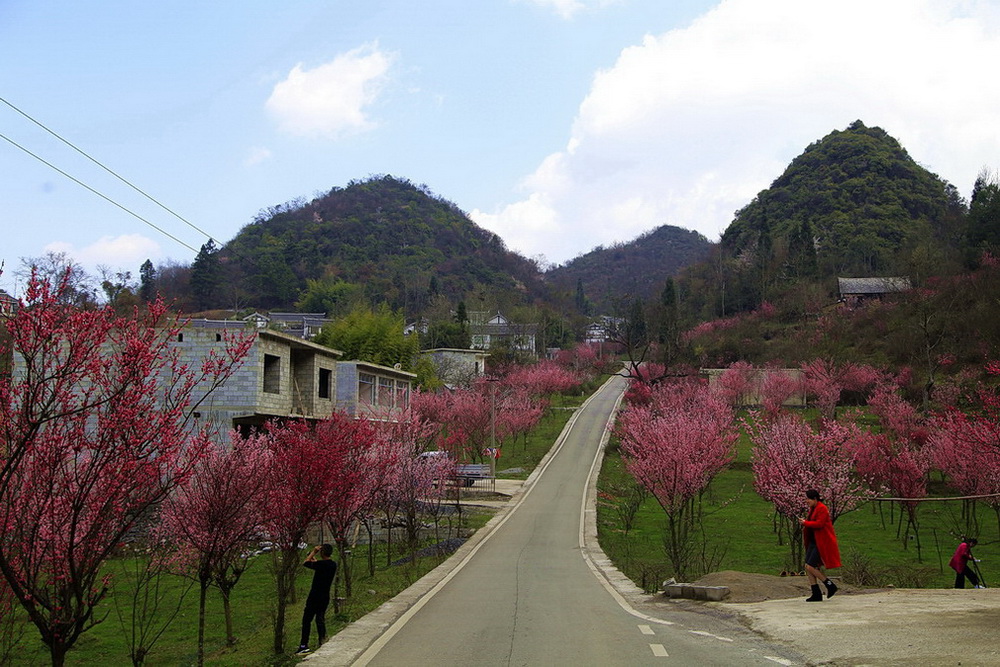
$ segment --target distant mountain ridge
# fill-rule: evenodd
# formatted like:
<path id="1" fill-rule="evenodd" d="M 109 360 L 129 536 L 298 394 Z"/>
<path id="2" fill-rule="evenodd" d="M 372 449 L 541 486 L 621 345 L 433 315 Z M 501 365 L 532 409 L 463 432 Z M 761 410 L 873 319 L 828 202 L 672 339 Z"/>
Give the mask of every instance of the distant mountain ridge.
<path id="1" fill-rule="evenodd" d="M 630 242 L 616 244 L 610 247 L 599 247 L 547 272 L 545 276 L 546 282 L 561 291 L 576 291 L 578 284 L 597 312 L 611 312 L 622 299 L 637 298 L 647 300 L 655 297 L 663 287 L 665 280 L 688 266 L 705 260 L 714 244 L 697 232 L 668 225 L 664 225 L 644 233 Z"/>
<path id="2" fill-rule="evenodd" d="M 704 257 L 712 244 L 695 232 L 666 226 L 653 230 L 628 243 L 593 250 L 544 274 L 535 262 L 507 248 L 499 236 L 476 225 L 458 206 L 407 180 L 386 174 L 355 182 L 307 202 L 302 200 L 266 209 L 220 250 L 231 283 L 245 286 L 246 300 L 264 308 L 291 308 L 310 281 L 333 281 L 354 286 L 373 303 L 384 301 L 412 316 L 421 312 L 437 294 L 455 303 L 478 291 L 515 293 L 525 302 L 548 306 L 565 301 L 565 289 L 574 289 L 577 278 L 585 281 L 591 300 L 602 309 L 624 295 L 648 297 L 681 268 Z"/>
<path id="3" fill-rule="evenodd" d="M 499 236 L 478 226 L 454 204 L 405 179 L 383 174 L 335 188 L 311 201 L 301 200 L 265 210 L 217 253 L 226 275 L 220 289 L 242 290 L 242 295 L 219 294 L 219 302 L 205 307 L 221 307 L 238 300 L 258 308 L 293 309 L 310 290 L 387 303 L 412 318 L 422 316 L 432 303 L 452 305 L 470 298 L 469 308 L 492 308 L 501 304 L 547 309 L 567 317 L 613 313 L 632 298 L 650 301 L 659 295 L 667 278 L 678 277 L 684 297 L 693 299 L 692 316 L 751 310 L 800 279 L 824 281 L 835 277 L 902 274 L 901 263 L 922 247 L 936 251 L 955 248 L 964 232 L 966 208 L 956 189 L 916 163 L 886 131 L 856 122 L 809 145 L 771 185 L 740 210 L 717 245 L 696 232 L 666 224 L 629 241 L 594 249 L 560 266 L 542 272 L 536 262 L 508 249 Z M 313 300 L 306 310 L 324 309 Z"/>

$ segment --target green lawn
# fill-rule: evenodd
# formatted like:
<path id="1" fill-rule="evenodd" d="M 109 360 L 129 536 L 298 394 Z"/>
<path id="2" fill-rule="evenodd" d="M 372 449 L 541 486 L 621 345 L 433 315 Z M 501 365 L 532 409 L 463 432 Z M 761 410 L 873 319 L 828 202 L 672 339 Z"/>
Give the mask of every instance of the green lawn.
<path id="1" fill-rule="evenodd" d="M 222 606 L 218 591 L 210 588 L 207 606 L 206 642 L 206 662 L 211 665 L 228 666 L 294 664 L 298 659 L 272 654 L 275 585 L 269 570 L 270 555 L 258 556 L 233 592 L 234 625 L 238 643 L 232 648 L 226 647 Z M 334 613 L 332 606 L 327 615 L 328 632 L 334 634 L 348 624 L 390 599 L 443 561 L 444 557 L 421 558 L 412 563 L 387 566 L 384 544 L 376 550 L 377 569 L 374 576 L 369 575 L 367 545 L 358 545 L 352 554 L 354 576 L 352 597 L 343 602 L 340 613 Z M 128 639 L 115 610 L 116 601 L 126 611 L 129 597 L 126 591 L 118 590 L 101 607 L 104 621 L 83 635 L 67 656 L 67 665 L 94 666 L 129 663 Z M 181 614 L 154 646 L 146 665 L 190 665 L 196 662 L 197 636 L 198 591 L 193 587 L 184 600 Z M 310 583 L 309 571 L 303 569 L 297 581 L 299 593 L 298 603 L 290 606 L 286 613 L 286 650 L 291 653 L 298 644 L 302 604 Z M 12 664 L 24 665 L 48 664 L 48 654 L 33 628 L 29 627 L 21 649 L 17 651 Z M 465 511 L 465 530 L 473 530 L 486 524 L 492 513 Z M 167 577 L 164 582 L 174 596 L 187 584 L 179 577 Z M 120 570 L 120 562 L 108 564 L 111 571 Z M 394 551 L 393 560 L 401 559 L 407 554 Z"/>
<path id="2" fill-rule="evenodd" d="M 955 576 L 947 564 L 967 525 L 962 502 L 940 500 L 922 503 L 918 512 L 919 533 L 905 537 L 900 528 L 900 508 L 892 503 L 870 503 L 839 518 L 835 525 L 844 565 L 839 572 L 847 580 L 869 585 L 908 587 L 951 587 Z M 778 575 L 782 570 L 801 569 L 801 563 L 791 563 L 787 536 L 781 543 L 773 521 L 773 507 L 754 492 L 750 460 L 750 445 L 744 436 L 739 445 L 737 459 L 730 469 L 717 476 L 703 496 L 704 519 L 703 548 L 699 548 L 690 581 L 709 571 L 734 570 Z M 599 480 L 598 523 L 600 545 L 620 570 L 649 592 L 656 591 L 663 580 L 673 576 L 664 556 L 663 537 L 666 516 L 652 497 L 644 500 L 627 535 L 621 512 L 630 480 L 613 442 L 606 455 Z M 988 584 L 992 582 L 990 567 L 1000 555 L 1000 533 L 997 513 L 981 503 L 973 509 L 978 522 L 976 555 L 984 561 L 980 567 Z M 938 473 L 932 474 L 932 495 L 955 495 L 942 486 Z M 917 539 L 922 547 L 918 556 Z"/>

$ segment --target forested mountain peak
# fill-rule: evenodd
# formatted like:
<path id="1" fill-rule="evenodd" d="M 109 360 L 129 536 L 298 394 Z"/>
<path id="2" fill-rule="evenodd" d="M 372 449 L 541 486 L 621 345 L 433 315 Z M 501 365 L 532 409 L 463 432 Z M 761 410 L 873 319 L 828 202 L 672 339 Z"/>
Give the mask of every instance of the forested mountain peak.
<path id="1" fill-rule="evenodd" d="M 733 255 L 750 254 L 762 263 L 777 258 L 794 272 L 828 276 L 840 274 L 872 275 L 898 270 L 899 251 L 935 241 L 955 242 L 964 213 L 964 203 L 955 188 L 915 162 L 899 142 L 879 127 L 867 127 L 859 119 L 842 131 L 834 131 L 808 147 L 788 165 L 784 173 L 737 214 L 721 240 L 724 249 Z"/>
<path id="2" fill-rule="evenodd" d="M 300 200 L 265 209 L 220 251 L 232 276 L 231 283 L 245 285 L 248 300 L 262 307 L 289 307 L 312 287 L 357 297 L 360 292 L 372 303 L 384 302 L 410 313 L 418 313 L 436 293 L 459 301 L 465 293 L 480 286 L 496 290 L 515 290 L 535 295 L 542 286 L 536 264 L 506 248 L 500 237 L 474 224 L 456 205 L 432 194 L 428 188 L 394 176 L 382 175 L 340 186 L 308 202 Z"/>
<path id="3" fill-rule="evenodd" d="M 577 306 L 596 312 L 612 312 L 622 298 L 649 299 L 660 293 L 666 279 L 675 275 L 685 267 L 704 260 L 714 245 L 697 232 L 669 225 L 664 225 L 646 232 L 628 243 L 621 243 L 608 247 L 600 246 L 546 273 L 546 281 L 562 292 L 578 290 Z"/>

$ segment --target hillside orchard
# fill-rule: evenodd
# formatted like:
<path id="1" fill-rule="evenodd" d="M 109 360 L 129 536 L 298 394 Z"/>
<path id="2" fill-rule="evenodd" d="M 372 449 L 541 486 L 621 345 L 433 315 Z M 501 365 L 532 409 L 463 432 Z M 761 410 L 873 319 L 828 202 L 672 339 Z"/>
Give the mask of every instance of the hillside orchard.
<path id="1" fill-rule="evenodd" d="M 802 563 L 801 531 L 797 519 L 805 513 L 804 490 L 815 487 L 829 508 L 834 521 L 876 499 L 899 506 L 903 549 L 913 540 L 919 556 L 921 548 L 921 506 L 934 482 L 936 499 L 951 497 L 960 508 L 950 541 L 979 534 L 983 529 L 977 503 L 993 509 L 1000 528 L 1000 399 L 994 379 L 1000 374 L 1000 363 L 986 363 L 981 380 L 968 392 L 939 390 L 935 410 L 923 413 L 900 396 L 909 374 L 893 374 L 862 364 L 837 364 L 817 358 L 796 369 L 756 368 L 744 362 L 735 363 L 710 385 L 703 380 L 679 379 L 648 384 L 634 377 L 617 428 L 623 466 L 658 503 L 664 514 L 662 544 L 674 577 L 704 574 L 712 564 L 703 522 L 703 499 L 712 481 L 736 459 L 736 443 L 746 438 L 754 492 L 772 506 L 771 527 L 779 544 L 788 544 L 790 566 Z M 620 490 L 605 497 L 622 507 L 629 495 Z M 839 402 L 849 394 L 861 407 L 845 407 Z M 804 409 L 789 398 L 804 396 L 811 407 Z M 635 518 L 619 523 L 627 533 Z"/>

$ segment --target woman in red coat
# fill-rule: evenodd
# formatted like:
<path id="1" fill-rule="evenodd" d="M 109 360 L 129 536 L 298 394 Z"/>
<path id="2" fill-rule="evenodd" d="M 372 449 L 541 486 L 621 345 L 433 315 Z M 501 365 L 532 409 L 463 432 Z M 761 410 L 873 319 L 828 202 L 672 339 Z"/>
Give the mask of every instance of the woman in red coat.
<path id="1" fill-rule="evenodd" d="M 841 567 L 839 548 L 828 509 L 820 500 L 820 494 L 814 489 L 807 489 L 806 500 L 809 510 L 807 518 L 799 520 L 802 526 L 805 549 L 805 568 L 813 594 L 805 601 L 823 601 L 818 582 L 822 580 L 827 590 L 827 597 L 832 597 L 836 592 L 838 587 L 824 574 L 823 569 Z"/>
<path id="2" fill-rule="evenodd" d="M 955 588 L 960 589 L 964 589 L 965 579 L 968 578 L 974 588 L 981 588 L 978 576 L 969 566 L 969 562 L 979 562 L 972 554 L 971 548 L 979 544 L 975 538 L 967 538 L 962 541 L 956 550 L 949 564 L 956 572 Z"/>

